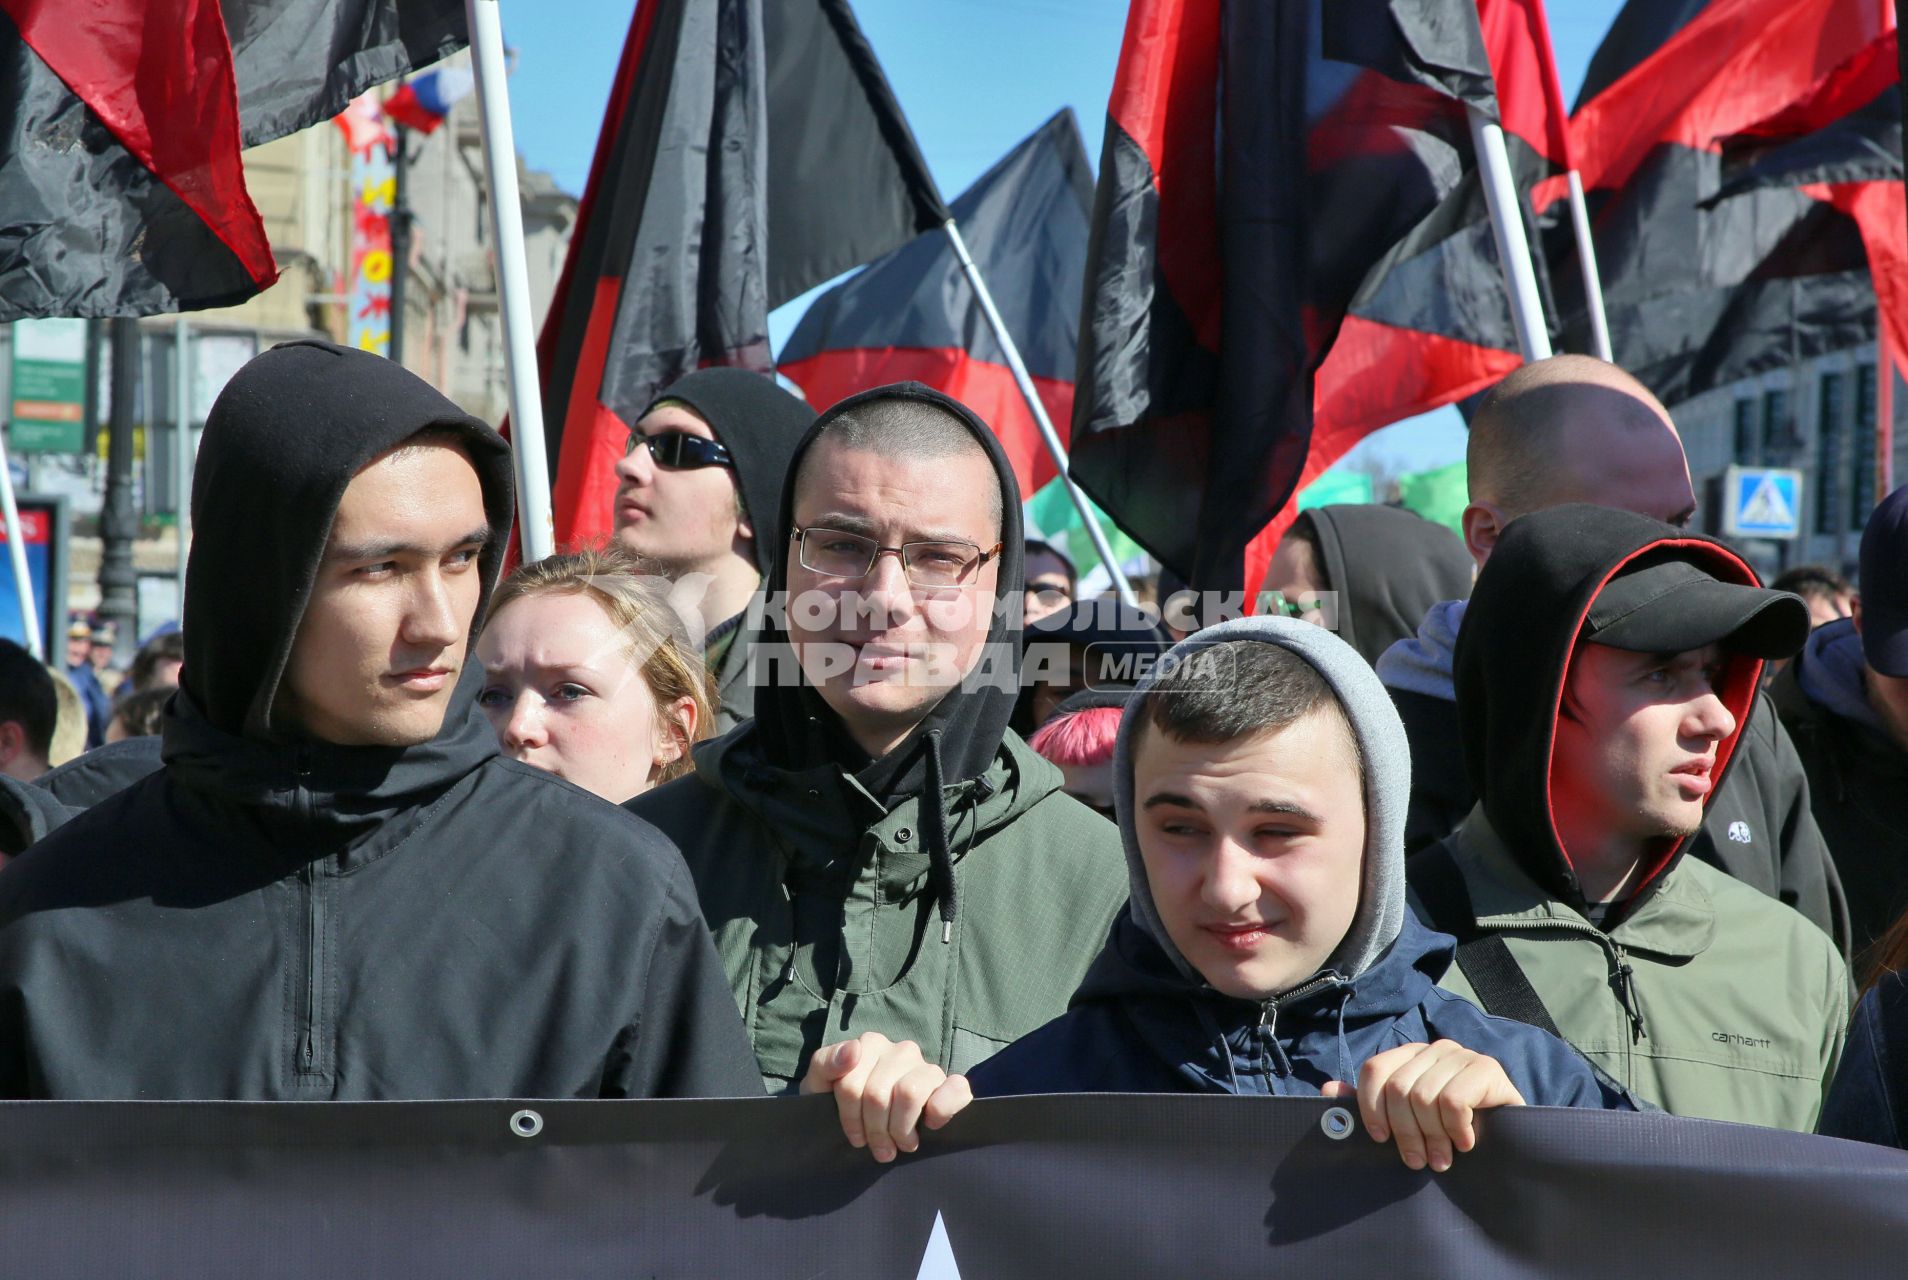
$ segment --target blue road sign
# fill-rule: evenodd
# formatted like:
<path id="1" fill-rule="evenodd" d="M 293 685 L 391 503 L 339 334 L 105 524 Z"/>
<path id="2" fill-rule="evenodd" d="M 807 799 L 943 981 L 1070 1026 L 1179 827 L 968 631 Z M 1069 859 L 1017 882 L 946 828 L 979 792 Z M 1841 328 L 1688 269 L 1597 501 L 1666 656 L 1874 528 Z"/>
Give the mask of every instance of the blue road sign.
<path id="1" fill-rule="evenodd" d="M 1778 539 L 1795 539 L 1801 534 L 1801 513 L 1802 473 L 1794 469 L 1732 467 L 1728 469 L 1725 487 L 1726 500 L 1725 531 L 1733 536 Z"/>

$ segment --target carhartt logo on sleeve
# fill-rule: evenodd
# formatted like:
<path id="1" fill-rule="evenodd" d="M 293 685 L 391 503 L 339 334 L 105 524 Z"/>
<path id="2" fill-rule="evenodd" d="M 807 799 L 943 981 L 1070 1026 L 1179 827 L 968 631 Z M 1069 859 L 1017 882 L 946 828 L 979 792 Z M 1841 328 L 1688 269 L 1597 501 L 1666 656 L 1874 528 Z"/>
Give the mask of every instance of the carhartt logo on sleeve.
<path id="1" fill-rule="evenodd" d="M 1731 823 L 1727 831 L 1728 838 L 1735 842 L 1749 844 L 1753 838 L 1751 829 L 1748 823 L 1744 821 L 1736 821 Z"/>

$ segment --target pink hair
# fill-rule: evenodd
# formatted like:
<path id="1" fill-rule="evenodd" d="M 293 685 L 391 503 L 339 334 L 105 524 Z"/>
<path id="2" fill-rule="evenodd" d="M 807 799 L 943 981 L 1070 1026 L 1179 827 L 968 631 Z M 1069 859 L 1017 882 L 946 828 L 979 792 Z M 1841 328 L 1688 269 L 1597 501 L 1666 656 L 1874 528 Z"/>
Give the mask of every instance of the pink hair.
<path id="1" fill-rule="evenodd" d="M 1086 707 L 1054 718 L 1035 731 L 1030 743 L 1035 752 L 1055 764 L 1069 766 L 1089 766 L 1103 764 L 1112 758 L 1123 713 L 1123 708 L 1112 706 Z"/>

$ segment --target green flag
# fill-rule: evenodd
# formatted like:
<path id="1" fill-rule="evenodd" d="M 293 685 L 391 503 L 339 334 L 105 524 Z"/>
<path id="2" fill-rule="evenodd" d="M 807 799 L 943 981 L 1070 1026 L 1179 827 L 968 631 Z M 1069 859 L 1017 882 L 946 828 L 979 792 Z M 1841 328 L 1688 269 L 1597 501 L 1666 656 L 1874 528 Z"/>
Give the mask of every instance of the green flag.
<path id="1" fill-rule="evenodd" d="M 1062 482 L 1056 478 L 1025 503 L 1028 520 L 1048 542 L 1057 542 L 1076 566 L 1078 574 L 1083 578 L 1102 562 Z M 1144 549 L 1125 534 L 1096 506 L 1091 506 L 1115 554 L 1123 564 L 1144 555 Z"/>
<path id="2" fill-rule="evenodd" d="M 1341 504 L 1368 504 L 1374 500 L 1373 482 L 1369 475 L 1344 472 L 1326 472 L 1298 494 L 1297 509 L 1302 511 L 1321 506 Z"/>
<path id="3" fill-rule="evenodd" d="M 1466 463 L 1461 460 L 1443 467 L 1402 475 L 1398 481 L 1402 505 L 1427 519 L 1443 525 L 1462 535 L 1462 514 L 1468 504 L 1468 476 Z"/>

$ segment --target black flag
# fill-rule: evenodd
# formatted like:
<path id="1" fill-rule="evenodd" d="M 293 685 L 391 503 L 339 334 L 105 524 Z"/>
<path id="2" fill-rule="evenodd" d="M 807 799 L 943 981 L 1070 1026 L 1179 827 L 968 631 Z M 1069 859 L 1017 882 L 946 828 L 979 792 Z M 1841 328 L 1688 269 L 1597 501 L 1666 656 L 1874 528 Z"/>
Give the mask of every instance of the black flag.
<path id="1" fill-rule="evenodd" d="M 949 216 L 897 104 L 845 0 L 639 0 L 567 257 L 540 343 L 546 436 L 555 466 L 556 540 L 564 544 L 609 533 L 615 466 L 631 425 L 656 392 L 686 372 L 711 363 L 768 369 L 767 310 L 944 222 Z"/>

